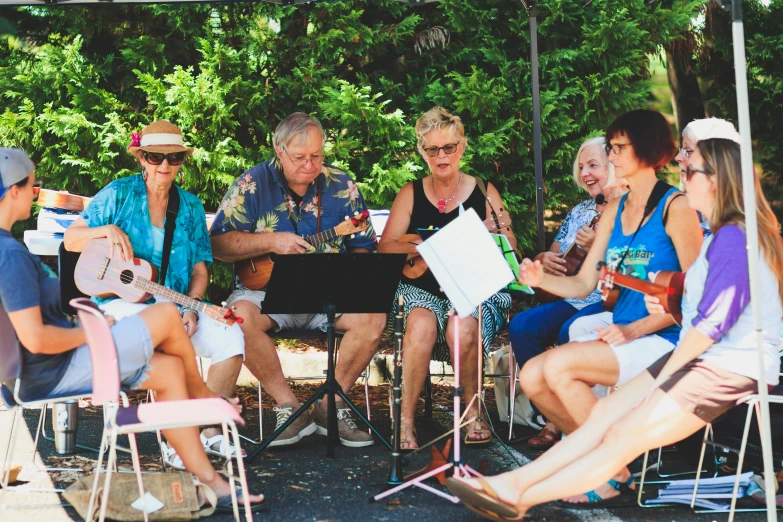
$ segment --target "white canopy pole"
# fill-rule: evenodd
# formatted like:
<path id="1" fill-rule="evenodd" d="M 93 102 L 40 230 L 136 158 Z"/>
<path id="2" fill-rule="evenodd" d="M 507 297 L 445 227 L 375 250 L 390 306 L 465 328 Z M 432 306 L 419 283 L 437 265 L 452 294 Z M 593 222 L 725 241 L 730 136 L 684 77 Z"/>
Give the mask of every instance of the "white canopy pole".
<path id="1" fill-rule="evenodd" d="M 768 522 L 777 522 L 775 491 L 775 478 L 773 464 L 768 396 L 764 356 L 765 352 L 761 313 L 762 307 L 759 276 L 759 247 L 754 176 L 754 167 L 752 155 L 751 136 L 747 82 L 747 71 L 742 13 L 742 0 L 732 0 L 732 30 L 739 126 L 741 141 L 741 159 L 746 227 L 747 248 L 752 315 L 757 344 L 757 352 L 759 368 L 758 391 L 761 404 L 761 414 L 760 423 L 766 497 L 767 517 Z"/>

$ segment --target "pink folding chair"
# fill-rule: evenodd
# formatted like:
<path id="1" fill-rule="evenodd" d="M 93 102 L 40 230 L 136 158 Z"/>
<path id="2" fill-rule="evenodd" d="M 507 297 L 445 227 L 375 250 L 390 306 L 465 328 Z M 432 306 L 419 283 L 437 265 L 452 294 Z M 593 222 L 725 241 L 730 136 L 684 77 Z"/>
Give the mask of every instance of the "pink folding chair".
<path id="1" fill-rule="evenodd" d="M 126 394 L 121 389 L 117 354 L 108 322 L 96 305 L 87 299 L 79 298 L 69 302 L 76 310 L 85 333 L 90 351 L 93 373 L 93 388 L 92 401 L 95 406 L 105 405 L 106 419 L 88 511 L 93 513 L 104 453 L 109 452 L 99 518 L 100 522 L 105 520 L 113 467 L 115 467 L 118 435 L 124 434 L 128 436 L 140 497 L 144 503 L 145 495 L 135 434 L 147 431 L 206 425 L 222 425 L 224 437 L 230 429 L 235 447 L 240 447 L 240 439 L 236 425 L 245 423 L 234 407 L 222 399 L 200 399 L 146 403 L 131 407 Z M 242 489 L 247 522 L 252 522 L 251 508 L 243 459 L 237 459 L 240 485 Z M 228 459 L 228 477 L 231 483 L 232 501 L 235 519 L 239 522 L 240 518 L 232 459 Z M 147 508 L 144 504 L 144 520 L 148 522 Z M 122 401 L 122 405 L 118 407 L 118 396 Z"/>

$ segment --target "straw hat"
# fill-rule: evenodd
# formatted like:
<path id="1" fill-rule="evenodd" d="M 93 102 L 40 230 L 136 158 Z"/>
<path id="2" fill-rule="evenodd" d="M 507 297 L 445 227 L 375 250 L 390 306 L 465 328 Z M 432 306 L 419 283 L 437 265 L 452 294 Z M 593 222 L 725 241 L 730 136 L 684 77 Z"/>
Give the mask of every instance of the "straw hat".
<path id="1" fill-rule="evenodd" d="M 174 124 L 166 120 L 159 120 L 147 126 L 139 133 L 134 133 L 131 135 L 132 141 L 127 150 L 135 156 L 140 151 L 159 153 L 185 152 L 186 156 L 191 154 L 194 149 L 185 147 L 183 137 L 179 128 Z"/>

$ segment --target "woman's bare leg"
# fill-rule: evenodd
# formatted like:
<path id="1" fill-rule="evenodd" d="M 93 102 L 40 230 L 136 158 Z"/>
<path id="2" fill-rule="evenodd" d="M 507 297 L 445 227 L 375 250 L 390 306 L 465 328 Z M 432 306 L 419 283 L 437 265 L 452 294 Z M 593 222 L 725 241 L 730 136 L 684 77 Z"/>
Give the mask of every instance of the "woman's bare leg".
<path id="1" fill-rule="evenodd" d="M 600 400 L 594 408 L 585 424 L 532 462 L 524 466 L 503 474 L 485 478 L 502 499 L 511 504 L 517 504 L 521 494 L 534 484 L 539 483 L 595 450 L 604 438 L 609 429 L 618 421 L 624 417 L 650 389 L 654 380 L 646 370 L 619 390 Z M 475 489 L 480 489 L 478 482 L 468 481 Z M 573 494 L 583 493 L 589 489 L 580 490 Z M 614 472 L 622 468 L 621 463 Z"/>
<path id="2" fill-rule="evenodd" d="M 551 389 L 545 378 L 544 369 L 548 356 L 553 350 L 549 350 L 531 359 L 522 367 L 519 373 L 520 383 L 525 394 L 536 406 L 548 421 L 552 422 L 562 431 L 563 427 L 576 427 L 575 422 L 569 417 L 566 409 L 558 397 Z"/>
<path id="3" fill-rule="evenodd" d="M 219 396 L 208 388 L 198 370 L 194 348 L 185 329 L 172 326 L 181 326 L 182 321 L 175 305 L 171 303 L 161 303 L 149 306 L 138 314 L 144 321 L 151 334 L 153 345 L 158 350 L 181 359 L 184 370 L 184 378 L 190 398 L 202 398 Z"/>
<path id="4" fill-rule="evenodd" d="M 213 489 L 219 498 L 229 494 L 231 490 L 229 483 L 220 477 L 213 467 L 204 450 L 199 438 L 198 427 L 176 428 L 162 431 L 165 437 L 181 458 L 186 468 L 203 482 Z M 155 353 L 150 361 L 151 367 L 148 371 L 148 377 L 142 385 L 143 389 L 154 390 L 159 401 L 185 400 L 189 398 L 189 390 L 185 382 L 186 373 L 182 360 L 178 356 L 161 353 Z M 257 503 L 263 501 L 263 495 L 254 495 L 249 498 L 251 503 Z"/>
<path id="5" fill-rule="evenodd" d="M 694 433 L 705 426 L 706 422 L 690 412 L 682 410 L 675 400 L 659 389 L 654 392 L 649 401 L 633 409 L 607 431 L 601 444 L 594 450 L 543 480 L 527 488 L 517 500 L 516 504 L 523 510 L 538 504 L 558 499 L 597 487 L 612 477 L 629 461 L 646 450 L 675 443 Z"/>
<path id="6" fill-rule="evenodd" d="M 413 430 L 415 413 L 419 402 L 419 397 L 428 373 L 433 349 L 437 339 L 437 321 L 434 313 L 427 309 L 418 307 L 411 310 L 406 321 L 406 329 L 403 339 L 404 352 L 403 363 L 403 383 L 401 410 L 401 424 Z M 414 449 L 415 445 L 406 443 L 404 449 Z"/>
<path id="7" fill-rule="evenodd" d="M 560 426 L 564 433 L 569 434 L 584 423 L 598 400 L 590 387 L 596 384 L 613 386 L 618 382 L 620 375 L 619 362 L 609 344 L 599 341 L 569 343 L 548 352 L 543 371 L 547 384 L 566 410 L 566 417 L 573 420 L 573 424 Z"/>
<path id="8" fill-rule="evenodd" d="M 478 382 L 478 322 L 473 316 L 459 319 L 460 367 L 460 386 L 464 389 L 463 397 L 465 408 L 472 401 L 470 410 L 466 412 L 465 419 L 472 419 L 479 414 L 478 403 L 472 400 L 477 392 Z M 454 348 L 454 320 L 450 317 L 448 321 L 445 335 L 453 362 L 455 357 Z M 479 440 L 477 437 L 471 440 Z"/>

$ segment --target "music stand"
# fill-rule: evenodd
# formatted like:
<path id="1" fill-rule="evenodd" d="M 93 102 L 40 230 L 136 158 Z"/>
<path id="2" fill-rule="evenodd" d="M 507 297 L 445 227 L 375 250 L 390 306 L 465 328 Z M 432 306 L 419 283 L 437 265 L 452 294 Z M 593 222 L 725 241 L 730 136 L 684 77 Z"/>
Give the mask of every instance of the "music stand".
<path id="1" fill-rule="evenodd" d="M 277 255 L 262 307 L 262 314 L 299 314 L 324 313 L 327 317 L 326 325 L 328 362 L 325 383 L 282 425 L 266 439 L 247 458 L 249 463 L 319 398 L 327 394 L 327 458 L 334 458 L 334 442 L 338 435 L 335 394 L 339 395 L 361 420 L 371 428 L 373 434 L 391 450 L 391 445 L 378 431 L 346 395 L 335 378 L 335 314 L 340 313 L 386 313 L 390 311 L 401 276 L 406 254 L 300 254 L 296 255 Z"/>

